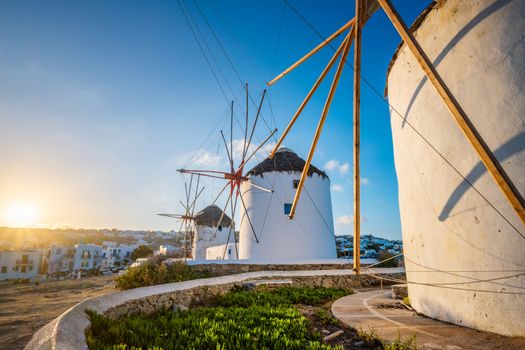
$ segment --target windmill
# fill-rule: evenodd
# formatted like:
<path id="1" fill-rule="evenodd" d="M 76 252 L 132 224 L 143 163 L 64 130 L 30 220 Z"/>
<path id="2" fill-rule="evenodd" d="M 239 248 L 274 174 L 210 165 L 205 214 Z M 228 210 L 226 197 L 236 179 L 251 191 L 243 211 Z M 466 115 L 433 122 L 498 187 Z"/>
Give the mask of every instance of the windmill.
<path id="1" fill-rule="evenodd" d="M 196 236 L 194 223 L 195 219 L 195 207 L 197 200 L 205 189 L 205 187 L 199 187 L 200 177 L 201 176 L 197 175 L 197 183 L 194 191 L 192 191 L 193 179 L 194 175 L 192 173 L 190 177 L 189 186 L 185 181 L 184 185 L 185 189 L 185 202 L 179 201 L 183 208 L 185 214 L 170 214 L 162 213 L 157 215 L 173 218 L 181 221 L 181 223 L 178 232 L 181 232 L 184 226 L 184 244 L 183 253 L 185 258 L 187 258 L 188 254 L 191 250 L 191 244 L 188 248 L 188 233 L 191 233 L 190 238 L 191 239 Z"/>
<path id="2" fill-rule="evenodd" d="M 450 112 L 463 133 L 520 219 L 525 223 L 525 203 L 509 179 L 503 168 L 474 127 L 465 112 L 459 104 L 429 58 L 392 4 L 390 0 L 356 0 L 355 17 L 349 21 L 312 50 L 268 83 L 269 87 L 289 73 L 339 36 L 346 31 L 346 36 L 302 102 L 270 155 L 272 158 L 308 102 L 339 57 L 339 62 L 319 120 L 318 124 L 289 215 L 290 219 L 293 218 L 310 166 L 321 133 L 344 67 L 353 41 L 354 41 L 354 61 L 353 65 L 354 75 L 353 109 L 354 161 L 354 269 L 358 274 L 360 269 L 359 252 L 360 240 L 360 98 L 362 29 L 367 21 L 379 8 L 383 9 L 402 39 L 414 56 L 430 82 L 434 87 Z"/>
<path id="3" fill-rule="evenodd" d="M 253 138 L 258 121 L 261 114 L 261 110 L 266 94 L 266 90 L 263 91 L 251 129 L 249 131 L 249 115 L 248 100 L 249 98 L 248 83 L 245 87 L 246 94 L 245 123 L 244 128 L 243 141 L 239 164 L 237 167 L 234 162 L 233 137 L 233 124 L 234 114 L 232 101 L 230 107 L 230 135 L 229 146 L 223 131 L 219 130 L 225 148 L 229 163 L 229 171 L 186 169 L 179 169 L 179 173 L 194 174 L 201 176 L 226 180 L 226 183 L 212 203 L 213 206 L 219 199 L 225 191 L 229 188 L 229 193 L 227 198 L 220 218 L 215 230 L 216 233 L 220 226 L 228 206 L 231 214 L 233 232 L 235 232 L 235 215 L 239 198 L 242 206 L 246 211 L 246 205 L 240 190 L 241 183 L 246 183 L 267 193 L 271 193 L 273 191 L 250 182 L 244 171 L 245 166 L 270 139 L 277 131 L 277 129 L 272 130 L 267 137 L 254 149 L 251 147 Z M 245 216 L 248 220 L 253 236 L 258 243 L 259 239 L 249 216 Z M 227 243 L 222 257 L 226 254 Z M 227 241 L 229 244 L 231 231 Z M 238 249 L 236 243 L 234 248 Z M 234 237 L 235 244 L 237 239 Z"/>

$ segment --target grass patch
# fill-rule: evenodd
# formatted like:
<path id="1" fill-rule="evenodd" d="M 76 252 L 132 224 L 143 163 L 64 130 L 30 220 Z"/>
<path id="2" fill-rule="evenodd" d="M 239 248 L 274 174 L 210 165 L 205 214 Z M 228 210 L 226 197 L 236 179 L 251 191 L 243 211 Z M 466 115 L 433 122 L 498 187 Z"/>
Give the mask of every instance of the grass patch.
<path id="1" fill-rule="evenodd" d="M 293 304 L 299 304 L 316 306 L 324 304 L 352 292 L 347 290 L 326 288 L 305 288 L 284 287 L 273 290 L 249 291 L 237 288 L 222 296 L 217 297 L 212 306 L 193 308 L 188 310 L 174 312 L 167 310 L 151 316 L 143 315 L 135 315 L 116 320 L 111 320 L 92 311 L 87 311 L 91 321 L 91 327 L 85 332 L 89 349 L 231 349 L 343 349 L 339 346 L 333 346 L 323 343 L 320 335 L 311 331 L 309 321 Z"/>

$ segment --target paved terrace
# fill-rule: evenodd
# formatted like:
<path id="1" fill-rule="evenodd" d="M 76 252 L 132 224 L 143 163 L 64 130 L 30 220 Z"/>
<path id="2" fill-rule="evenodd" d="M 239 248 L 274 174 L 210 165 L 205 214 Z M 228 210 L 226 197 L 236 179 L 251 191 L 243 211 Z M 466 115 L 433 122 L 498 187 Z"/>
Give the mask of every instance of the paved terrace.
<path id="1" fill-rule="evenodd" d="M 395 303 L 391 295 L 391 291 L 372 290 L 364 292 L 358 292 L 335 301 L 332 306 L 332 313 L 344 323 L 352 327 L 368 332 L 372 330 L 380 337 L 387 340 L 394 341 L 399 337 L 404 340 L 410 338 L 415 335 L 418 349 L 427 350 L 436 350 L 440 349 L 449 350 L 455 350 L 470 349 L 474 350 L 515 349 L 525 349 L 525 338 L 510 338 L 442 322 L 419 315 L 407 309 L 387 307 L 384 305 L 391 305 Z"/>

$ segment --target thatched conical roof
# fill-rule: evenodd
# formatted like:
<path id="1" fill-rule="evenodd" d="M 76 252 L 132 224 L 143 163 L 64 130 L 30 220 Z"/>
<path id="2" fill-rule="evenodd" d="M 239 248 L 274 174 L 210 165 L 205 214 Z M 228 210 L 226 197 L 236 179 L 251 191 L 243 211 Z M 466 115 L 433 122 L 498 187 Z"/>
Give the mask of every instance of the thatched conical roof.
<path id="1" fill-rule="evenodd" d="M 264 173 L 271 172 L 302 172 L 306 162 L 290 149 L 286 148 L 280 148 L 274 155 L 273 159 L 267 158 L 248 172 L 246 176 L 255 175 L 263 176 Z M 311 176 L 315 173 L 324 178 L 328 178 L 327 174 L 323 171 L 311 164 L 309 170 L 308 175 Z"/>
<path id="2" fill-rule="evenodd" d="M 222 211 L 217 205 L 212 205 L 205 208 L 199 212 L 195 216 L 195 224 L 197 225 L 211 227 L 215 227 L 219 225 L 219 221 L 221 217 Z M 231 219 L 228 215 L 224 214 L 220 225 L 224 227 L 231 227 Z"/>

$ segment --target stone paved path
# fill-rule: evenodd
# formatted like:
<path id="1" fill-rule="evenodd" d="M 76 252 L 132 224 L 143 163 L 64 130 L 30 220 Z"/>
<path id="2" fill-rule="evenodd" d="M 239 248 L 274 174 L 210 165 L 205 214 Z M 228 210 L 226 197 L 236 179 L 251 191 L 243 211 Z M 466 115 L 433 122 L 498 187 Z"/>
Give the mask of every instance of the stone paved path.
<path id="1" fill-rule="evenodd" d="M 372 330 L 380 337 L 387 340 L 406 339 L 415 335 L 418 349 L 442 350 L 485 349 L 489 350 L 498 349 L 525 349 L 525 338 L 510 338 L 453 325 L 421 316 L 407 309 L 377 307 L 382 304 L 392 304 L 396 301 L 391 298 L 391 291 L 371 290 L 373 291 L 358 292 L 335 301 L 332 306 L 332 314 L 344 323 L 352 327 L 366 331 Z"/>

